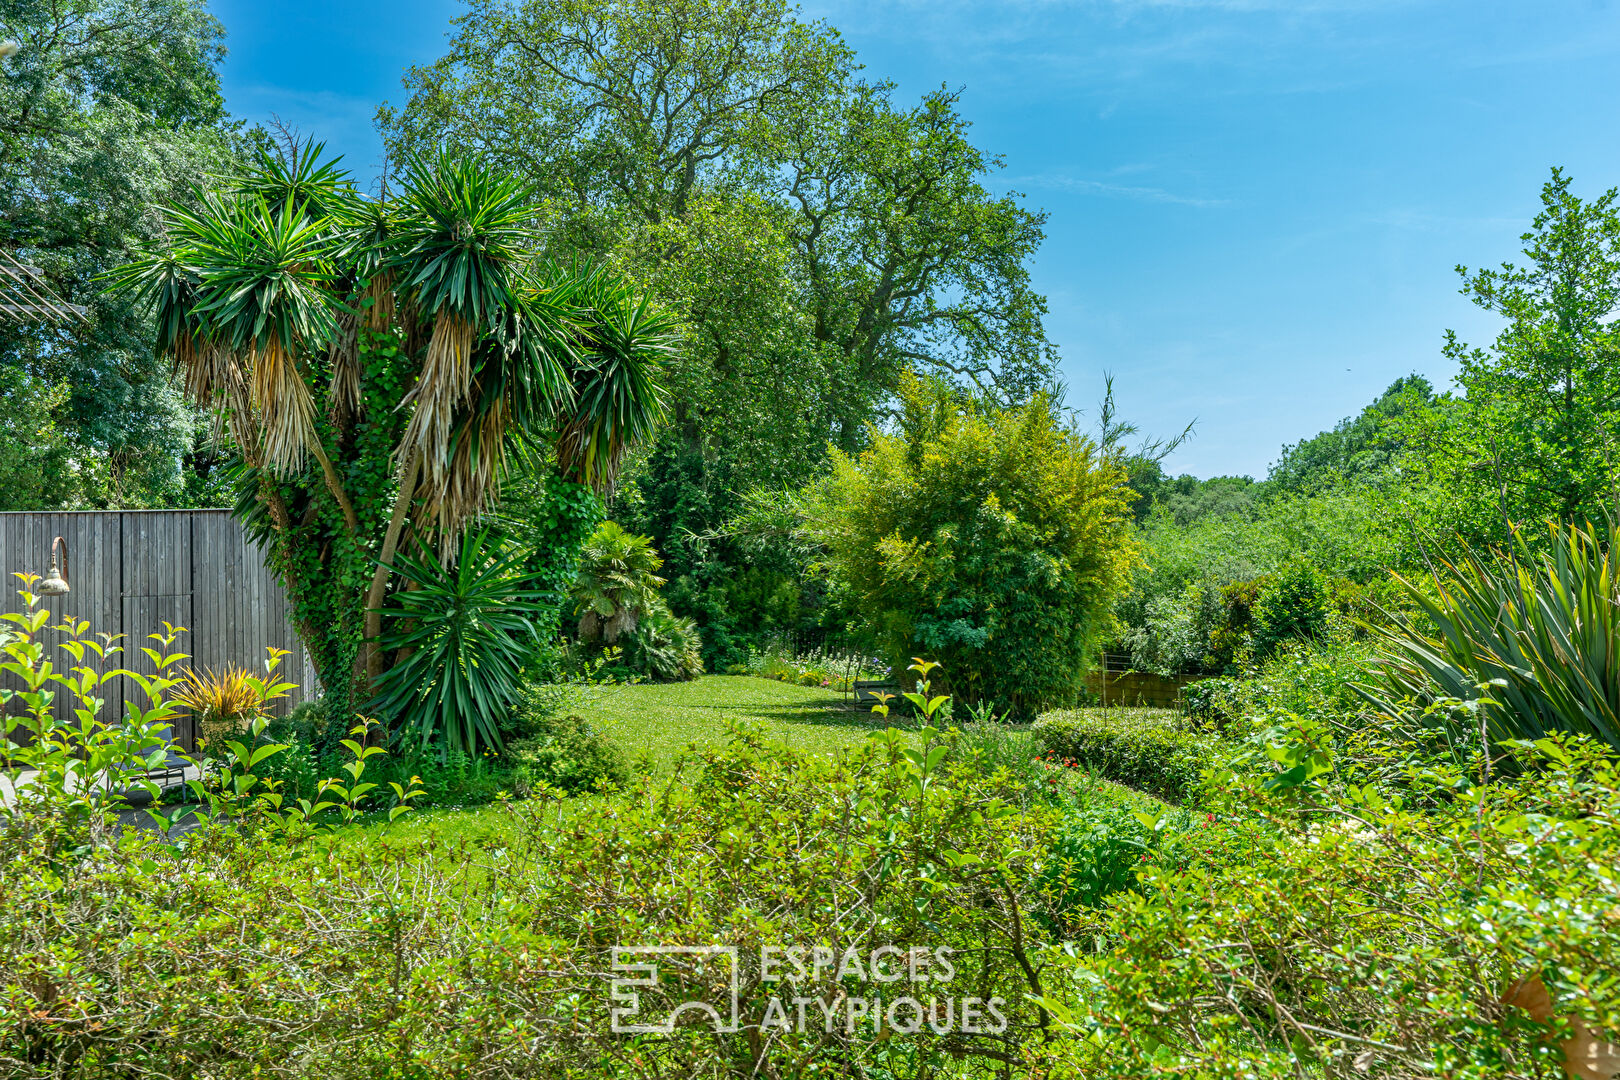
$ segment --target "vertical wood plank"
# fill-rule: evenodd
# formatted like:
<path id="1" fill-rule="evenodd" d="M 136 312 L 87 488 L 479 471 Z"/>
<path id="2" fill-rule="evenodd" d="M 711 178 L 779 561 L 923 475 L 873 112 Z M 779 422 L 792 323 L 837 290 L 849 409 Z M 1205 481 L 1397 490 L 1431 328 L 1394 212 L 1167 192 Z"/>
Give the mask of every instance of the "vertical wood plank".
<path id="1" fill-rule="evenodd" d="M 151 674 L 153 663 L 142 651 L 165 621 L 187 628 L 174 650 L 190 654 L 189 665 L 200 670 L 238 666 L 262 672 L 266 645 L 289 650 L 278 672 L 299 688 L 275 707 L 278 714 L 319 692 L 311 664 L 293 625 L 290 606 L 277 576 L 266 564 L 266 556 L 227 510 L 37 513 L 0 513 L 0 574 L 0 612 L 22 609 L 12 571 L 46 573 L 52 537 L 62 535 L 69 546 L 69 595 L 45 600 L 54 625 L 65 615 L 88 622 L 89 634 L 122 635 L 123 652 L 112 654 L 107 665 Z M 139 688 L 113 684 L 103 690 L 108 703 L 102 716 L 112 722 L 122 718 L 124 698 Z M 54 663 L 68 668 L 74 662 L 56 648 L 59 635 L 53 630 L 41 636 Z M 55 712 L 66 719 L 74 706 L 68 694 L 60 694 Z M 15 686 L 15 678 L 0 675 L 0 685 Z"/>

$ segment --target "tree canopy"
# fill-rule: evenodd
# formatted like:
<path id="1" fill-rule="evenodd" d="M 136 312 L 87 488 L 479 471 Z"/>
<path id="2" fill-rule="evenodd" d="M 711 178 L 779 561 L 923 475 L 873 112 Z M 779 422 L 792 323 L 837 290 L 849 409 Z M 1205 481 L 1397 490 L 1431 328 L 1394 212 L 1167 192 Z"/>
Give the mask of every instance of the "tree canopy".
<path id="1" fill-rule="evenodd" d="M 198 444 L 198 426 L 152 347 L 151 325 L 126 297 L 105 295 L 97 279 L 157 236 L 162 223 L 154 208 L 186 194 L 191 183 L 228 165 L 242 140 L 226 119 L 216 68 L 224 54 L 222 28 L 200 0 L 15 0 L 0 8 L 0 26 L 21 45 L 18 54 L 0 65 L 0 245 L 24 263 L 38 268 L 55 294 L 86 309 L 87 322 L 72 326 L 26 325 L 0 338 L 0 376 L 7 398 L 47 422 L 51 430 L 39 455 L 33 432 L 0 424 L 0 465 L 38 460 L 49 467 L 16 469 L 40 478 L 35 484 L 0 488 L 0 506 L 11 509 L 96 505 L 149 505 L 217 497 L 195 483 L 187 491 L 179 466 Z"/>
<path id="2" fill-rule="evenodd" d="M 1574 525 L 1614 513 L 1620 496 L 1620 321 L 1620 191 L 1612 189 L 1588 201 L 1573 193 L 1571 178 L 1556 168 L 1541 191 L 1542 209 L 1521 239 L 1526 262 L 1472 272 L 1459 265 L 1465 297 L 1505 319 L 1506 326 L 1488 348 L 1470 347 L 1448 331 L 1444 353 L 1458 364 L 1461 395 L 1413 417 L 1407 428 L 1409 466 L 1440 493 L 1442 524 L 1474 536 L 1504 540 L 1508 523 L 1537 525 L 1546 519 Z"/>
<path id="3" fill-rule="evenodd" d="M 610 511 L 628 527 L 652 534 L 669 560 L 672 603 L 685 614 L 726 610 L 741 554 L 725 541 L 697 543 L 737 512 L 742 491 L 798 487 L 823 467 L 828 443 L 856 453 L 907 369 L 949 378 L 1012 405 L 1051 383 L 1055 356 L 1044 330 L 1045 301 L 1032 287 L 1028 266 L 1043 237 L 1044 215 L 988 186 L 1001 161 L 973 144 L 955 92 L 941 88 L 910 104 L 898 100 L 891 84 L 863 79 L 850 47 L 825 23 L 805 21 L 781 0 L 672 3 L 472 0 L 443 60 L 407 73 L 408 102 L 378 115 L 394 154 L 444 140 L 479 149 L 531 182 L 543 197 L 546 243 L 598 253 L 669 307 L 683 325 L 683 345 L 669 377 L 672 423 L 628 476 Z M 721 660 L 729 630 L 703 615 L 711 659 Z M 768 594 L 793 582 L 755 583 Z"/>

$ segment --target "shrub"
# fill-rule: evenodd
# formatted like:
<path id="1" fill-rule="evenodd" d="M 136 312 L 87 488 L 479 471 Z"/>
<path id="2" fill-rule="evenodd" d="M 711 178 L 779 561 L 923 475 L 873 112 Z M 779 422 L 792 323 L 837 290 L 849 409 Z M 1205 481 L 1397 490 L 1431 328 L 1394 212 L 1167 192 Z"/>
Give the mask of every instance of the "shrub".
<path id="1" fill-rule="evenodd" d="M 139 692 L 131 684 L 118 715 L 102 715 L 111 693 L 124 690 L 116 641 L 91 633 L 87 622 L 64 619 L 54 626 L 32 589 L 39 575 L 19 574 L 23 610 L 0 614 L 0 666 L 13 686 L 0 688 L 3 729 L 0 746 L 0 868 L 8 862 L 48 880 L 118 834 L 117 813 L 136 790 L 155 800 L 161 792 L 147 771 L 164 767 L 178 709 L 170 694 L 182 680 L 174 666 L 186 656 L 174 650 L 179 628 L 166 626 L 164 633 L 150 635 L 156 674 L 141 678 Z M 58 719 L 53 709 L 59 694 L 67 696 L 73 707 L 71 719 Z M 46 646 L 55 637 L 55 650 Z"/>
<path id="2" fill-rule="evenodd" d="M 630 764 L 622 748 L 579 716 L 571 714 L 549 720 L 541 730 L 513 747 L 514 779 L 519 794 L 530 795 L 544 787 L 572 795 L 620 789 L 631 780 Z"/>
<path id="3" fill-rule="evenodd" d="M 301 799 L 313 800 L 317 797 L 319 781 L 326 776 L 333 775 L 341 766 L 335 763 L 331 769 L 323 769 L 316 747 L 322 745 L 303 735 L 277 736 L 272 734 L 273 727 L 267 727 L 264 733 L 267 742 L 272 741 L 284 747 L 282 751 L 271 755 L 255 767 L 256 771 L 266 779 L 278 785 L 277 789 L 289 802 Z"/>
<path id="4" fill-rule="evenodd" d="M 1550 542 L 1539 555 L 1521 535 L 1513 552 L 1481 552 L 1465 548 L 1455 561 L 1440 559 L 1429 587 L 1397 577 L 1410 601 L 1433 629 L 1407 617 L 1376 631 L 1378 682 L 1363 689 L 1386 717 L 1401 714 L 1407 701 L 1426 703 L 1441 699 L 1489 702 L 1484 712 L 1493 739 L 1540 738 L 1556 730 L 1591 736 L 1620 749 L 1620 557 L 1614 547 L 1620 531 L 1612 528 L 1602 540 L 1591 527 L 1549 525 Z"/>
<path id="5" fill-rule="evenodd" d="M 329 700 L 324 697 L 302 701 L 281 717 L 272 718 L 266 729 L 266 736 L 278 741 L 300 740 L 313 746 L 324 745 L 328 726 L 331 721 Z"/>
<path id="6" fill-rule="evenodd" d="M 1270 578 L 1262 577 L 1253 580 L 1228 582 L 1219 589 L 1220 615 L 1210 634 L 1207 646 L 1206 671 L 1227 675 L 1233 674 L 1242 657 L 1252 649 L 1254 626 L 1254 611 L 1261 591 Z"/>
<path id="7" fill-rule="evenodd" d="M 1223 753 L 1220 742 L 1212 737 L 1178 729 L 1175 715 L 1162 710 L 1113 708 L 1064 711 L 1045 714 L 1032 726 L 1033 737 L 1049 760 L 1068 762 L 1088 769 L 1101 776 L 1171 800 L 1183 801 L 1199 789 L 1201 772 L 1219 763 Z"/>
<path id="8" fill-rule="evenodd" d="M 1419 813 L 1359 788 L 1326 786 L 1300 803 L 1301 788 L 1274 795 L 1237 783 L 1232 808 L 1271 834 L 1271 845 L 1240 862 L 1145 868 L 1137 889 L 1121 893 L 1082 930 L 1103 948 L 1059 961 L 1092 990 L 1083 1008 L 1053 1001 L 1055 1017 L 1076 1036 L 1056 1046 L 1070 1066 L 1055 1075 L 1136 1078 L 1149 1059 L 1160 1076 L 1273 1078 L 1338 1075 L 1495 1077 L 1608 1076 L 1620 1065 L 1619 1047 L 1602 1043 L 1620 1029 L 1614 974 L 1620 967 L 1620 924 L 1613 917 L 1620 849 L 1620 780 L 1614 760 L 1561 738 L 1530 750 L 1540 766 L 1517 785 L 1480 790 Z"/>
<path id="9" fill-rule="evenodd" d="M 454 750 L 475 758 L 483 748 L 502 749 L 500 728 L 519 696 L 521 671 L 538 651 L 537 621 L 546 618 L 546 595 L 536 588 L 537 575 L 519 570 L 519 553 L 494 551 L 487 533 L 466 533 L 457 560 L 447 567 L 429 552 L 396 558 L 394 570 L 413 585 L 396 596 L 396 606 L 383 611 L 393 624 L 381 641 L 386 648 L 402 650 L 400 659 L 378 679 L 376 699 L 368 705 L 389 719 L 405 742 L 443 755 Z"/>
<path id="10" fill-rule="evenodd" d="M 871 638 L 896 666 L 912 655 L 936 656 L 950 674 L 949 689 L 964 705 L 986 700 L 1021 716 L 1076 702 L 1087 662 L 1112 625 L 1112 608 L 1135 560 L 1122 466 L 1114 457 L 1065 424 L 1052 401 L 1039 395 L 1026 407 L 1003 410 L 963 403 L 936 385 L 911 379 L 900 387 L 902 415 L 895 433 L 876 433 L 870 448 L 856 457 L 834 451 L 831 473 L 806 498 L 805 528 L 827 545 L 829 565 L 851 592 Z"/>
<path id="11" fill-rule="evenodd" d="M 1148 603 L 1142 623 L 1128 629 L 1123 640 L 1132 668 L 1171 677 L 1204 669 L 1208 663 L 1209 645 L 1218 625 L 1220 613 L 1219 601 L 1220 591 L 1208 583 L 1191 583 L 1180 596 L 1156 597 Z"/>
<path id="12" fill-rule="evenodd" d="M 702 642 L 693 620 L 674 616 L 656 596 L 655 604 L 643 610 L 639 619 L 626 636 L 625 657 L 631 665 L 660 681 L 685 681 L 697 678 L 704 670 L 701 648 Z"/>
<path id="13" fill-rule="evenodd" d="M 1262 657 L 1269 655 L 1285 642 L 1321 640 L 1326 630 L 1330 608 L 1328 592 L 1318 572 L 1304 561 L 1295 559 L 1269 580 L 1259 592 L 1252 611 L 1255 652 Z"/>
<path id="14" fill-rule="evenodd" d="M 700 783 L 613 802 L 608 813 L 572 815 L 561 829 L 553 805 L 537 800 L 509 804 L 497 830 L 459 842 L 429 833 L 386 836 L 356 829 L 317 843 L 288 843 L 273 832 L 218 823 L 191 833 L 183 852 L 130 829 L 117 851 L 52 881 L 19 857 L 1 861 L 0 998 L 13 1022 L 0 1027 L 0 1059 L 24 1073 L 106 1079 L 140 1073 L 323 1078 L 650 1075 L 634 1055 L 656 1053 L 658 1076 L 803 1076 L 805 1062 L 847 1062 L 853 1075 L 884 1077 L 897 1059 L 919 1063 L 931 1075 L 990 1075 L 1043 1045 L 1044 1018 L 1026 995 L 1042 993 L 1043 958 L 1023 914 L 1034 901 L 1029 876 L 1043 842 L 1042 823 L 1003 804 L 972 774 L 955 771 L 926 743 L 915 760 L 907 743 L 879 737 L 837 761 L 766 748 L 742 732 L 729 746 L 699 756 Z M 688 1023 L 653 1043 L 611 1032 L 613 945 L 735 945 L 745 965 L 736 1034 Z M 856 995 L 999 999 L 1007 1029 L 991 1033 L 911 1034 L 859 1020 L 755 1039 L 771 1001 L 844 990 Z M 909 948 L 956 950 L 955 979 L 930 988 L 837 978 L 827 969 L 789 985 L 754 978 L 761 945 L 854 947 L 863 965 L 877 948 L 897 950 L 902 973 Z M 650 1018 L 682 1000 L 727 1000 L 727 971 L 670 966 L 641 996 Z"/>
<path id="15" fill-rule="evenodd" d="M 529 796 L 547 788 L 570 795 L 622 788 L 630 781 L 632 771 L 623 749 L 577 714 L 591 699 L 603 681 L 606 665 L 598 660 L 582 675 L 566 683 L 540 683 L 527 686 L 514 726 L 516 737 L 511 745 L 512 785 L 518 795 Z"/>
<path id="16" fill-rule="evenodd" d="M 1112 894 L 1134 888 L 1137 874 L 1150 859 L 1158 837 L 1154 830 L 1136 817 L 1139 812 L 1122 805 L 1094 804 L 1066 814 L 1049 849 L 1049 860 L 1043 871 L 1042 882 L 1048 893 L 1048 917 L 1060 925 L 1069 911 L 1076 907 L 1096 907 Z"/>
<path id="17" fill-rule="evenodd" d="M 1217 676 L 1190 683 L 1183 687 L 1182 694 L 1185 711 L 1189 717 L 1223 727 L 1235 719 L 1242 706 L 1243 699 L 1241 692 L 1245 685 L 1243 680 L 1227 676 Z"/>
<path id="18" fill-rule="evenodd" d="M 239 667 L 229 667 L 219 672 L 208 670 L 203 675 L 189 669 L 172 692 L 173 701 L 188 710 L 196 720 L 201 737 L 208 746 L 218 746 L 231 737 L 240 738 L 258 717 L 264 716 L 269 702 L 285 697 L 295 684 L 266 679 Z M 271 650 L 272 658 L 278 662 L 285 650 Z"/>

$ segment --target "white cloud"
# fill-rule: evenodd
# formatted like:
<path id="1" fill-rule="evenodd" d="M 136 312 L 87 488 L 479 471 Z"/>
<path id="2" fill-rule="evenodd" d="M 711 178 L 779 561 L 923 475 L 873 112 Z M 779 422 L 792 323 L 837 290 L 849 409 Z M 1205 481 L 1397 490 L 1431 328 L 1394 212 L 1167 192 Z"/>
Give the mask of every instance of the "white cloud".
<path id="1" fill-rule="evenodd" d="M 1205 208 L 1230 205 L 1230 200 L 1184 195 L 1154 186 L 1116 184 L 1059 174 L 1038 174 L 1024 176 L 1001 178 L 1001 183 L 1014 187 L 1057 189 L 1083 194 L 1124 198 Z"/>

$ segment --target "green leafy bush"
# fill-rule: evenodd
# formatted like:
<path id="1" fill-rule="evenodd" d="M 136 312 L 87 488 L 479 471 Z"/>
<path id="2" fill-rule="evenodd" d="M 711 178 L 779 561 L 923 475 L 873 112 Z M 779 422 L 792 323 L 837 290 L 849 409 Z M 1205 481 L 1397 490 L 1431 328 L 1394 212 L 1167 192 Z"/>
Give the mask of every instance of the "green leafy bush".
<path id="1" fill-rule="evenodd" d="M 623 749 L 579 716 L 570 714 L 547 720 L 536 733 L 513 745 L 514 782 L 518 795 L 530 795 L 546 789 L 573 795 L 621 789 L 631 781 L 630 763 Z"/>
<path id="2" fill-rule="evenodd" d="M 1072 1035 L 1054 1048 L 1068 1064 L 1055 1075 L 1137 1078 L 1147 1062 L 1158 1076 L 1280 1078 L 1322 1075 L 1510 1077 L 1611 1074 L 1620 1063 L 1611 1041 L 1620 1030 L 1620 1001 L 1613 972 L 1620 970 L 1620 923 L 1612 917 L 1620 883 L 1620 779 L 1614 758 L 1563 738 L 1520 748 L 1538 763 L 1516 785 L 1482 788 L 1418 812 L 1365 788 L 1331 785 L 1265 794 L 1260 785 L 1229 777 L 1230 809 L 1270 834 L 1270 845 L 1239 862 L 1145 865 L 1136 889 L 1123 891 L 1075 932 L 1105 944 L 1098 952 L 1057 959 L 1086 991 L 1080 1003 L 1046 999 L 1058 1023 Z"/>
<path id="3" fill-rule="evenodd" d="M 1175 714 L 1153 709 L 1102 708 L 1052 712 L 1043 715 L 1032 727 L 1033 736 L 1046 758 L 1083 767 L 1101 776 L 1174 801 L 1186 799 L 1200 788 L 1200 772 L 1221 762 L 1223 747 L 1217 738 L 1180 729 Z"/>
<path id="4" fill-rule="evenodd" d="M 1320 640 L 1326 633 L 1330 609 L 1328 592 L 1319 573 L 1305 561 L 1295 559 L 1270 579 L 1259 591 L 1252 613 L 1255 650 L 1261 656 L 1268 656 L 1284 643 Z"/>
<path id="5" fill-rule="evenodd" d="M 329 700 L 324 697 L 301 701 L 283 716 L 272 718 L 266 730 L 266 736 L 278 741 L 301 740 L 311 745 L 323 745 L 331 718 Z"/>
<path id="6" fill-rule="evenodd" d="M 359 830 L 290 842 L 272 829 L 218 822 L 191 833 L 183 852 L 131 829 L 114 850 L 51 882 L 12 849 L 1 860 L 0 999 L 17 1022 L 0 1026 L 0 1060 L 23 1064 L 19 1071 L 109 1080 L 136 1071 L 361 1080 L 384 1076 L 645 1076 L 634 1055 L 656 1053 L 661 1076 L 795 1075 L 807 1061 L 849 1062 L 856 1075 L 880 1076 L 899 1057 L 941 1074 L 995 1075 L 1005 1057 L 1039 1053 L 1045 1020 L 1026 995 L 1043 993 L 1041 943 L 1023 917 L 1036 900 L 1030 874 L 1043 838 L 1043 820 L 1018 812 L 976 774 L 950 766 L 945 737 L 877 738 L 838 759 L 800 756 L 741 732 L 727 745 L 693 761 L 697 781 L 610 803 L 607 812 L 560 817 L 553 801 L 508 803 L 497 828 L 458 842 L 427 829 L 385 838 Z M 754 978 L 761 945 L 832 948 L 834 957 L 891 948 L 902 972 L 910 949 L 957 951 L 954 978 L 921 997 L 998 999 L 1006 1029 L 984 1034 L 903 1032 L 860 1018 L 754 1040 L 772 999 L 807 994 L 897 995 L 905 990 L 824 970 L 789 985 Z M 611 1031 L 613 945 L 736 945 L 744 963 L 737 1034 L 688 1023 L 652 1045 Z M 647 1015 L 686 1000 L 728 1000 L 727 972 L 666 966 L 659 985 L 641 990 Z"/>
<path id="7" fill-rule="evenodd" d="M 1066 814 L 1049 849 L 1049 859 L 1043 871 L 1043 885 L 1049 892 L 1049 917 L 1059 924 L 1074 907 L 1096 907 L 1113 894 L 1134 888 L 1137 875 L 1152 858 L 1158 837 L 1154 830 L 1136 817 L 1139 812 L 1123 805 L 1093 805 Z"/>
<path id="8" fill-rule="evenodd" d="M 1182 694 L 1183 705 L 1188 716 L 1198 719 L 1219 722 L 1229 719 L 1233 692 L 1243 684 L 1237 679 L 1224 676 L 1219 676 L 1192 682 L 1183 687 Z"/>
<path id="9" fill-rule="evenodd" d="M 1377 632 L 1376 680 L 1364 690 L 1382 714 L 1393 717 L 1407 710 L 1407 702 L 1425 703 L 1440 699 L 1489 702 L 1483 713 L 1493 741 L 1511 738 L 1540 738 L 1556 730 L 1587 735 L 1620 749 L 1620 555 L 1614 548 L 1620 532 L 1612 527 L 1603 538 L 1592 527 L 1548 525 L 1549 541 L 1539 554 L 1522 535 L 1511 553 L 1464 549 L 1455 560 L 1436 559 L 1436 573 L 1428 584 L 1399 579 L 1410 601 L 1426 622 L 1405 618 Z"/>
<path id="10" fill-rule="evenodd" d="M 936 657 L 949 673 L 951 693 L 964 705 L 987 701 L 1021 716 L 1077 701 L 1088 661 L 1112 625 L 1111 611 L 1136 559 L 1121 463 L 1065 423 L 1052 401 L 1039 395 L 1026 407 L 1004 410 L 965 403 L 939 385 L 912 380 L 900 388 L 902 416 L 895 433 L 876 433 L 870 448 L 857 456 L 834 452 L 831 474 L 806 498 L 805 528 L 827 546 L 829 565 L 850 590 L 872 640 L 897 668 L 911 655 Z"/>

